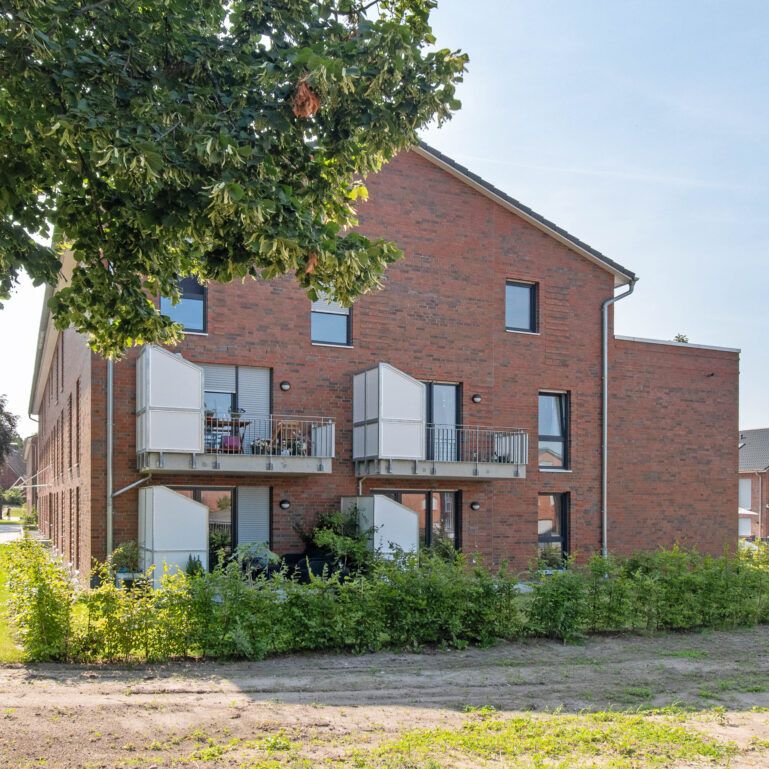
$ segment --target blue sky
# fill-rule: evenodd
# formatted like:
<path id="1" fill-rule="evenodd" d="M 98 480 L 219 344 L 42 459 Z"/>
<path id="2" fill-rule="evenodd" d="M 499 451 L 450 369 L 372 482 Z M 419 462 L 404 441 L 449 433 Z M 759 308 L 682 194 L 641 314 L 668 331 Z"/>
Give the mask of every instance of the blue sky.
<path id="1" fill-rule="evenodd" d="M 678 332 L 686 333 L 692 342 L 741 348 L 741 428 L 769 426 L 769 307 L 769 235 L 765 226 L 769 201 L 769 48 L 765 41 L 769 20 L 769 2 L 703 0 L 684 2 L 569 0 L 441 0 L 432 20 L 440 45 L 465 49 L 472 59 L 460 94 L 464 109 L 439 131 L 426 131 L 425 140 L 639 275 L 636 293 L 617 307 L 617 333 L 670 340 Z M 11 408 L 25 415 L 41 296 L 26 284 L 0 314 L 0 393 L 8 392 Z M 35 428 L 24 420 L 23 435 Z"/>

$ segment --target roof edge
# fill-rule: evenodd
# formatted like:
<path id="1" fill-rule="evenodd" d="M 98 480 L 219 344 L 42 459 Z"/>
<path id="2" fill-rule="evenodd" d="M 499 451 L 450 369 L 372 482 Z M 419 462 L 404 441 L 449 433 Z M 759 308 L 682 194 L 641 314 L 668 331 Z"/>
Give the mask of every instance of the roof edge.
<path id="1" fill-rule="evenodd" d="M 629 336 L 615 335 L 615 340 L 670 346 L 682 348 L 700 349 L 705 350 L 741 354 L 741 348 L 733 348 L 683 342 L 677 342 L 673 340 L 664 340 Z"/>
<path id="2" fill-rule="evenodd" d="M 421 140 L 413 149 L 416 153 L 472 187 L 579 254 L 611 273 L 615 276 L 615 287 L 626 285 L 638 279 L 635 273 L 606 256 L 510 196 L 481 177 Z"/>

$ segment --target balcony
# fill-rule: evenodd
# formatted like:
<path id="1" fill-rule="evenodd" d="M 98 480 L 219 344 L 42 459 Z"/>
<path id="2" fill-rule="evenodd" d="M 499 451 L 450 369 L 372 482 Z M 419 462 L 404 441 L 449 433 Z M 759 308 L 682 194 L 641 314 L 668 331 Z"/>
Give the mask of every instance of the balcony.
<path id="1" fill-rule="evenodd" d="M 236 409 L 224 414 L 203 411 L 203 374 L 201 368 L 177 355 L 156 347 L 146 347 L 137 361 L 137 469 L 141 472 L 174 474 L 305 475 L 331 473 L 335 446 L 335 425 L 333 419 L 317 416 L 256 414 Z"/>
<path id="2" fill-rule="evenodd" d="M 524 479 L 528 458 L 528 436 L 525 430 L 450 424 L 429 424 L 426 419 L 425 385 L 386 363 L 354 377 L 353 392 L 353 456 L 356 475 L 401 478 L 418 477 L 459 480 Z"/>

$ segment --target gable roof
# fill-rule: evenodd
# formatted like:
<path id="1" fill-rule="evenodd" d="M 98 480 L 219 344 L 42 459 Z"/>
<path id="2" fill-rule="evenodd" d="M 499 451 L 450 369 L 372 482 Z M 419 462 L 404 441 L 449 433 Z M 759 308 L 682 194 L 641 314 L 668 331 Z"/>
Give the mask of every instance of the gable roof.
<path id="1" fill-rule="evenodd" d="M 740 472 L 762 470 L 769 468 L 769 428 L 757 429 L 740 431 L 739 440 L 740 445 L 739 454 L 739 468 Z"/>
<path id="2" fill-rule="evenodd" d="M 637 276 L 631 271 L 580 240 L 576 237 L 502 191 L 479 176 L 424 142 L 420 142 L 414 149 L 416 153 L 433 163 L 514 213 L 584 257 L 613 274 L 615 278 L 615 287 L 637 281 Z"/>

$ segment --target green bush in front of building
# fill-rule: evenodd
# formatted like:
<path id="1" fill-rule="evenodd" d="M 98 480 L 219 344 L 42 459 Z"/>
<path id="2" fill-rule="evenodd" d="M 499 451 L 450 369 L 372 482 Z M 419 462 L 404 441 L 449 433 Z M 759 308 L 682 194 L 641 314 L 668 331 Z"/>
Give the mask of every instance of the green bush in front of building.
<path id="1" fill-rule="evenodd" d="M 366 651 L 487 645 L 498 639 L 545 637 L 569 641 L 593 632 L 645 632 L 737 627 L 769 622 L 769 555 L 763 547 L 715 558 L 676 548 L 624 558 L 593 558 L 585 565 L 568 564 L 565 570 L 532 572 L 529 577 L 530 592 L 521 593 L 517 576 L 504 569 L 494 572 L 482 566 L 472 566 L 461 554 L 430 553 L 404 554 L 393 560 L 373 559 L 364 573 L 312 576 L 306 585 L 282 573 L 254 577 L 236 558 L 208 573 L 198 569 L 164 574 L 157 589 L 149 574 L 128 589 L 117 587 L 105 565 L 98 588 L 79 590 L 63 565 L 36 541 L 22 539 L 3 548 L 8 563 L 11 614 L 29 660 L 114 661 L 200 657 L 260 659 L 269 655 L 308 650 Z"/>

